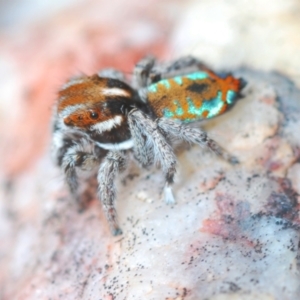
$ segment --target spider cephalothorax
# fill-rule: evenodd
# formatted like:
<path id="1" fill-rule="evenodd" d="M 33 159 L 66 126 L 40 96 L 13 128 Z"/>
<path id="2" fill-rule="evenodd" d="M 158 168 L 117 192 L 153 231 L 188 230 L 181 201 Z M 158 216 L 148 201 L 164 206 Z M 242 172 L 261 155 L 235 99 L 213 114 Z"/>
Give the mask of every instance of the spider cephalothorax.
<path id="1" fill-rule="evenodd" d="M 141 166 L 148 167 L 155 162 L 159 162 L 165 174 L 166 182 L 164 190 L 164 195 L 166 203 L 173 203 L 174 199 L 171 188 L 176 170 L 176 158 L 172 147 L 169 141 L 175 138 L 198 144 L 208 148 L 231 163 L 238 161 L 226 152 L 201 129 L 187 126 L 191 122 L 218 116 L 228 110 L 240 97 L 240 92 L 244 85 L 244 80 L 236 78 L 229 74 L 221 76 L 211 71 L 196 59 L 192 57 L 185 57 L 169 63 L 161 64 L 156 64 L 153 58 L 149 57 L 142 60 L 136 65 L 131 86 L 126 81 L 122 73 L 113 69 L 104 70 L 93 76 L 84 76 L 73 79 L 64 85 L 60 91 L 54 118 L 53 135 L 53 152 L 57 163 L 64 171 L 71 192 L 77 196 L 77 168 L 88 169 L 96 164 L 100 163 L 98 174 L 99 196 L 101 200 L 113 234 L 121 234 L 121 230 L 118 224 L 114 203 L 116 198 L 114 181 L 117 174 L 125 164 L 127 151 L 133 151 L 135 158 Z"/>

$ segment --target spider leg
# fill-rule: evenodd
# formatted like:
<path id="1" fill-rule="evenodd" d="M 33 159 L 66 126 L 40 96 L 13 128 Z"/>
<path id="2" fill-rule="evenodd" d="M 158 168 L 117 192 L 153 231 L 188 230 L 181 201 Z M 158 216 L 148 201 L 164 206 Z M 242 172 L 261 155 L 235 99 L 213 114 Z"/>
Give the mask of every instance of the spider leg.
<path id="1" fill-rule="evenodd" d="M 148 82 L 149 74 L 150 72 L 155 63 L 155 58 L 152 56 L 147 56 L 142 59 L 136 64 L 134 69 L 132 82 L 133 86 L 137 88 L 141 88 L 145 87 L 150 83 Z"/>
<path id="2" fill-rule="evenodd" d="M 115 183 L 115 179 L 119 171 L 124 167 L 126 162 L 125 157 L 123 153 L 118 151 L 110 151 L 107 155 L 102 163 L 98 172 L 99 194 L 99 198 L 101 199 L 105 213 L 111 229 L 113 235 L 116 236 L 122 234 L 122 232 L 118 223 L 116 210 L 115 208 L 116 190 Z"/>
<path id="3" fill-rule="evenodd" d="M 176 172 L 176 158 L 172 148 L 167 141 L 161 132 L 157 125 L 157 123 L 150 118 L 141 111 L 137 109 L 133 109 L 128 115 L 128 121 L 135 145 L 133 150 L 141 154 L 146 153 L 149 146 L 153 154 L 154 159 L 159 162 L 165 174 L 166 183 L 164 189 L 164 197 L 166 203 L 174 203 L 175 201 L 173 196 L 171 187 L 174 181 L 174 177 Z M 137 138 L 142 132 L 146 139 L 146 143 L 141 144 Z M 141 156 L 137 155 L 137 159 Z M 144 158 L 140 158 L 141 160 Z"/>
<path id="4" fill-rule="evenodd" d="M 181 75 L 185 74 L 199 70 L 204 70 L 208 68 L 200 61 L 196 58 L 192 56 L 186 56 L 170 62 L 157 64 L 155 58 L 152 56 L 147 56 L 141 60 L 137 63 L 134 70 L 133 81 L 133 86 L 138 89 L 144 88 L 153 83 L 157 82 L 162 79 L 167 78 L 173 77 L 177 75 Z"/>
<path id="5" fill-rule="evenodd" d="M 237 158 L 231 155 L 225 150 L 216 142 L 212 139 L 208 137 L 207 133 L 199 128 L 195 128 L 187 126 L 177 120 L 172 120 L 164 118 L 160 118 L 158 121 L 158 125 L 166 134 L 170 134 L 175 137 L 189 142 L 197 144 L 203 147 L 206 147 L 227 161 L 232 164 L 236 164 L 239 162 Z"/>
<path id="6" fill-rule="evenodd" d="M 150 83 L 154 83 L 162 79 L 173 77 L 178 75 L 182 75 L 199 70 L 204 70 L 208 68 L 198 59 L 192 56 L 185 56 L 173 61 L 163 64 L 158 64 L 154 65 L 151 69 L 151 72 L 149 73 Z"/>
<path id="7" fill-rule="evenodd" d="M 100 77 L 102 77 L 116 79 L 127 82 L 126 81 L 124 73 L 120 71 L 113 68 L 108 68 L 100 70 L 97 74 Z"/>
<path id="8" fill-rule="evenodd" d="M 62 157 L 61 164 L 63 170 L 64 170 L 66 181 L 72 194 L 76 199 L 79 203 L 79 197 L 77 192 L 78 188 L 78 184 L 77 173 L 76 168 L 80 168 L 84 170 L 89 170 L 93 168 L 97 163 L 99 159 L 94 152 L 94 145 L 83 139 L 78 141 L 66 150 Z"/>
<path id="9" fill-rule="evenodd" d="M 134 117 L 129 117 L 128 122 L 132 138 L 134 141 L 134 146 L 133 150 L 135 159 L 137 160 L 142 167 L 147 168 L 152 165 L 153 165 L 154 161 L 154 155 L 153 142 L 150 138 L 150 135 L 148 134 L 144 131 L 142 126 L 139 126 L 139 119 Z"/>

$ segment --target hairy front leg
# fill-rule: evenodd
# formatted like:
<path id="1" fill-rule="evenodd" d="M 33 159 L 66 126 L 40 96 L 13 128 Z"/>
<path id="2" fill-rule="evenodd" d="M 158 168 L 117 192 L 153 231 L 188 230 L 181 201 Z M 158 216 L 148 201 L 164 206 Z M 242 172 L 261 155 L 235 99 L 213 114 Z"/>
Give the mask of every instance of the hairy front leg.
<path id="1" fill-rule="evenodd" d="M 176 158 L 172 148 L 158 128 L 157 123 L 150 118 L 141 111 L 136 109 L 131 111 L 128 116 L 128 120 L 131 132 L 135 131 L 137 134 L 142 132 L 144 136 L 146 136 L 147 143 L 141 146 L 147 148 L 142 151 L 146 153 L 150 148 L 153 153 L 154 159 L 159 162 L 165 174 L 166 183 L 164 189 L 164 198 L 166 203 L 175 203 L 171 187 L 174 181 L 174 177 L 176 172 Z M 134 152 L 138 146 L 139 147 L 135 139 L 135 135 L 133 135 L 134 143 Z"/>
<path id="2" fill-rule="evenodd" d="M 98 164 L 99 159 L 96 155 L 94 151 L 94 146 L 86 141 L 85 140 L 81 140 L 69 147 L 65 152 L 62 158 L 61 166 L 65 174 L 65 178 L 68 185 L 71 193 L 78 203 L 81 204 L 80 198 L 78 194 L 78 185 L 77 168 L 84 170 L 90 170 Z"/>
<path id="3" fill-rule="evenodd" d="M 115 207 L 116 193 L 115 179 L 121 169 L 122 170 L 125 166 L 126 160 L 124 154 L 118 151 L 110 151 L 107 155 L 101 165 L 98 174 L 99 193 L 99 197 L 102 202 L 105 214 L 109 223 L 111 230 L 112 234 L 115 236 L 122 234 L 122 232 L 118 222 L 117 215 Z"/>
<path id="4" fill-rule="evenodd" d="M 134 116 L 130 116 L 128 119 L 128 122 L 132 138 L 134 142 L 134 147 L 133 149 L 134 157 L 143 168 L 147 168 L 152 165 L 153 165 L 155 157 L 154 156 L 154 147 L 153 142 L 150 136 L 147 132 L 144 131 L 143 126 L 139 125 L 140 119 Z"/>

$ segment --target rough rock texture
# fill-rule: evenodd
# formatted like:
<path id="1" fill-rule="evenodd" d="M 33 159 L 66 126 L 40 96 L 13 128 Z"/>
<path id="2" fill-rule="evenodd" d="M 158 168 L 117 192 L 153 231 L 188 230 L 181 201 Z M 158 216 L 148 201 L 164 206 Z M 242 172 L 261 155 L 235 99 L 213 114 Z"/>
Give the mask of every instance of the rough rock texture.
<path id="1" fill-rule="evenodd" d="M 50 161 L 48 125 L 56 90 L 63 79 L 79 67 L 89 74 L 109 64 L 127 71 L 142 54 L 152 50 L 163 57 L 168 46 L 162 39 L 172 24 L 178 27 L 172 34 L 171 43 L 175 43 L 191 11 L 202 14 L 219 11 L 223 7 L 222 14 L 211 14 L 207 21 L 236 14 L 236 8 L 230 12 L 235 1 L 224 8 L 222 1 L 203 1 L 208 7 L 199 9 L 198 3 L 188 2 L 185 7 L 172 1 L 159 4 L 162 12 L 167 11 L 168 18 L 163 19 L 161 10 L 132 1 L 126 2 L 128 22 L 120 11 L 117 19 L 128 26 L 126 33 L 116 30 L 116 16 L 110 18 L 105 11 L 105 3 L 96 4 L 91 0 L 89 8 L 78 3 L 72 12 L 64 10 L 30 29 L 27 39 L 8 39 L 18 33 L 1 34 L 1 67 L 6 75 L 1 78 L 0 119 L 1 148 L 0 193 L 0 299 L 118 299 L 218 300 L 229 299 L 280 299 L 294 300 L 300 297 L 299 253 L 300 135 L 300 91 L 294 83 L 279 73 L 256 70 L 252 68 L 237 68 L 234 73 L 245 78 L 248 84 L 244 92 L 245 96 L 231 111 L 202 125 L 214 139 L 240 159 L 240 164 L 233 167 L 197 146 L 182 145 L 177 151 L 179 168 L 174 189 L 177 205 L 167 206 L 160 198 L 164 178 L 159 169 L 141 170 L 133 163 L 118 181 L 118 211 L 124 235 L 115 239 L 111 236 L 99 202 L 93 196 L 85 212 L 80 212 L 65 188 L 62 175 Z M 202 57 L 218 69 L 236 66 L 234 58 L 224 55 L 222 45 L 216 45 Z M 128 40 L 128 33 L 144 21 L 148 16 L 148 27 Z M 285 12 L 297 14 L 296 1 L 286 1 Z M 238 43 L 224 38 L 224 46 L 237 52 Z M 284 2 L 277 0 L 269 12 L 274 13 Z M 244 58 L 237 64 L 251 65 L 255 63 Z M 175 22 L 169 13 L 181 10 Z M 260 7 L 250 13 L 261 18 Z M 284 72 L 288 70 L 275 64 L 269 64 Z M 275 58 L 279 50 L 273 47 L 271 53 Z M 198 26 L 200 36 L 207 31 Z M 118 0 L 113 5 L 124 5 L 124 1 Z M 260 58 L 262 66 L 268 53 Z M 294 62 L 291 55 L 283 59 Z M 103 17 L 98 20 L 96 16 L 95 10 Z M 286 48 L 293 49 L 294 45 L 287 43 Z M 284 22 L 281 17 L 273 25 Z M 257 41 L 253 35 L 253 48 Z M 294 61 L 299 71 L 300 63 Z"/>

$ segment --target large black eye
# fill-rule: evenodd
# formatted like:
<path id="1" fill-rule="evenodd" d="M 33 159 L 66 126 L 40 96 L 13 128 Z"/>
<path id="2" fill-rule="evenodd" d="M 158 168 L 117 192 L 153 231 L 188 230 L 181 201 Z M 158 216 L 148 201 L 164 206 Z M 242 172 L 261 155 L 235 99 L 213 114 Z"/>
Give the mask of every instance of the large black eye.
<path id="1" fill-rule="evenodd" d="M 99 115 L 97 112 L 93 111 L 91 111 L 90 114 L 90 118 L 93 119 L 98 119 Z"/>

